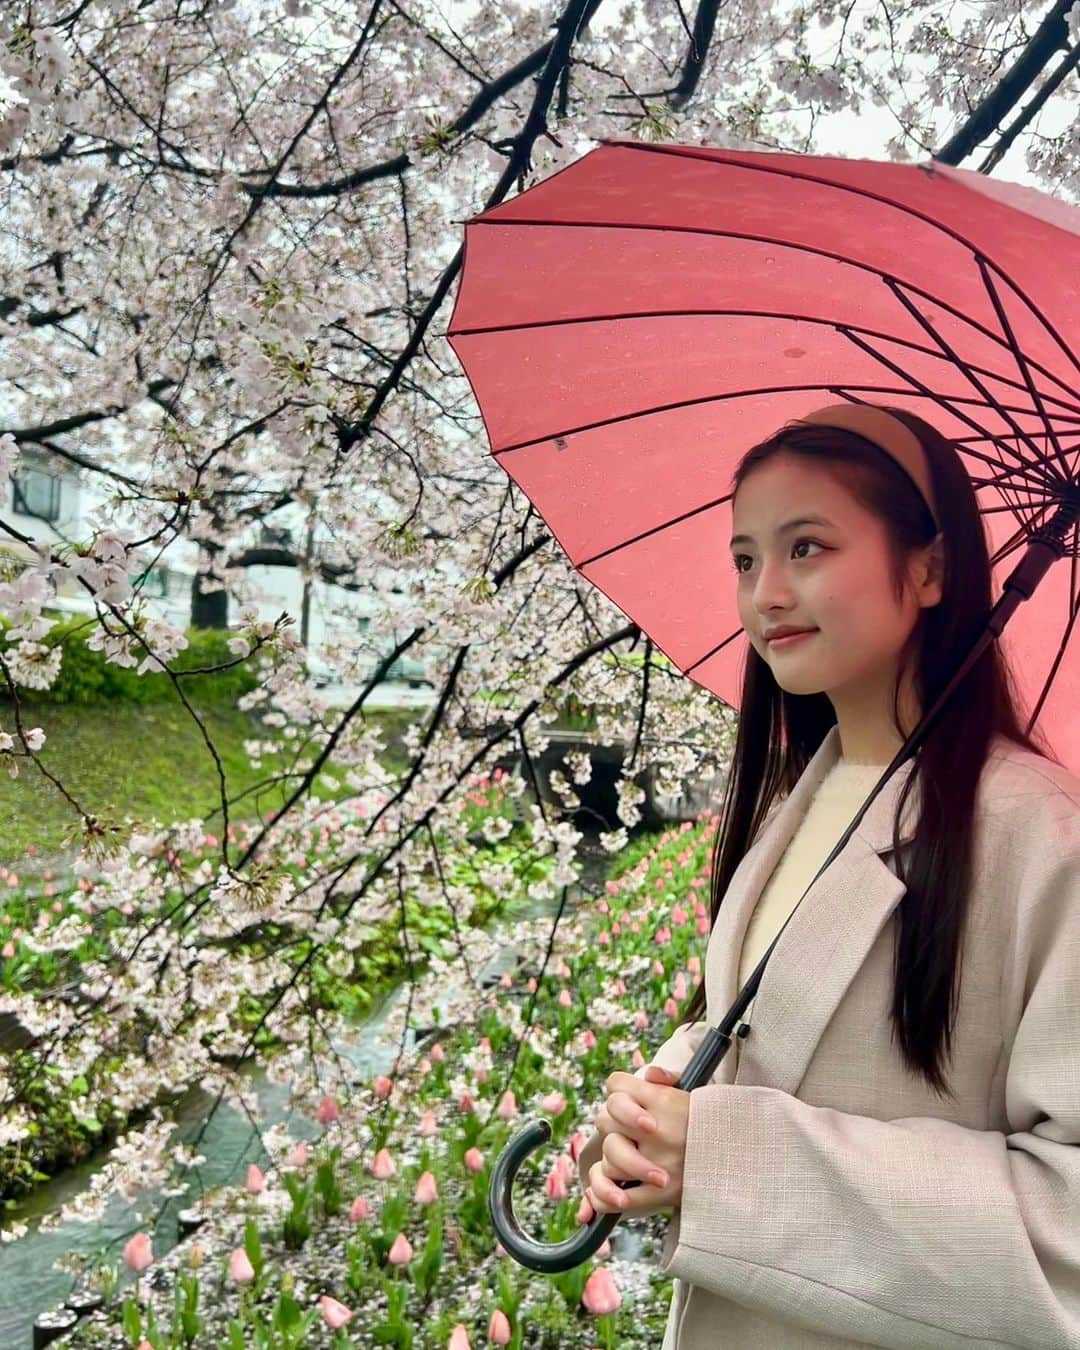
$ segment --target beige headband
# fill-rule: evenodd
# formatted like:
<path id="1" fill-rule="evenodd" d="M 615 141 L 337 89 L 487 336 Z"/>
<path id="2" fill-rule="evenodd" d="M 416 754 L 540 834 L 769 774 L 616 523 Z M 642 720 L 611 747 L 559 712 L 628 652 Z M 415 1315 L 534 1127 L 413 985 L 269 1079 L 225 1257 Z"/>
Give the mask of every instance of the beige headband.
<path id="1" fill-rule="evenodd" d="M 907 426 L 884 409 L 876 406 L 860 404 L 842 403 L 821 408 L 794 420 L 798 422 L 837 427 L 850 430 L 867 438 L 891 455 L 907 473 L 921 493 L 933 517 L 935 528 L 940 529 L 926 454 L 920 441 Z"/>

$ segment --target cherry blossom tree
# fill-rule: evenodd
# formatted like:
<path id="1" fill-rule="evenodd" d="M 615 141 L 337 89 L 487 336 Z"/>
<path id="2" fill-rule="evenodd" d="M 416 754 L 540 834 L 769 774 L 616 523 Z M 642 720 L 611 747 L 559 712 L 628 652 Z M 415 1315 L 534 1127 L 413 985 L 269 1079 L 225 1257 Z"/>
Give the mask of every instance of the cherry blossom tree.
<path id="1" fill-rule="evenodd" d="M 24 0 L 0 7 L 0 370 L 0 478 L 33 447 L 108 489 L 83 538 L 58 546 L 0 521 L 0 616 L 11 622 L 0 645 L 0 761 L 56 779 L 50 743 L 26 718 L 19 690 L 49 688 L 59 671 L 47 608 L 57 585 L 73 578 L 95 604 L 92 644 L 139 671 L 163 670 L 222 767 L 175 660 L 187 637 L 155 617 L 134 582 L 148 558 L 180 537 L 200 545 L 194 617 L 230 629 L 231 654 L 261 676 L 246 705 L 301 746 L 274 820 L 247 827 L 223 769 L 217 810 L 209 821 L 100 821 L 80 807 L 78 782 L 62 786 L 85 829 L 76 873 L 86 887 L 81 909 L 36 942 L 40 951 L 72 952 L 89 926 L 121 914 L 109 958 L 82 967 L 75 989 L 0 1000 L 35 1036 L 34 1065 L 92 1085 L 86 1104 L 126 1113 L 198 1077 L 253 1114 L 253 1096 L 230 1064 L 258 1048 L 238 1014 L 245 991 L 264 1000 L 259 1026 L 290 1048 L 271 1067 L 308 1101 L 342 1085 L 331 1045 L 343 1024 L 315 1004 L 312 955 L 328 951 L 344 975 L 375 922 L 401 913 L 405 894 L 454 908 L 467 964 L 470 890 L 447 882 L 440 853 L 468 848 L 463 789 L 509 750 L 531 764 L 548 743 L 542 728 L 569 692 L 597 712 L 596 735 L 629 747 L 618 789 L 620 825 L 600 838 L 615 853 L 640 818 L 642 768 L 673 793 L 729 752 L 732 716 L 673 669 L 604 597 L 586 586 L 490 454 L 468 385 L 443 335 L 462 261 L 463 220 L 550 175 L 608 136 L 814 152 L 829 114 L 880 108 L 896 126 L 880 157 L 939 157 L 991 173 L 1015 144 L 1046 189 L 1073 200 L 1080 189 L 1080 130 L 1040 131 L 1045 115 L 1077 104 L 1080 4 L 991 1 L 945 8 L 918 0 L 872 4 L 767 0 L 634 0 L 440 7 L 425 0 L 283 0 Z M 246 568 L 261 561 L 298 567 L 352 593 L 393 572 L 406 602 L 381 616 L 404 634 L 345 709 L 331 714 L 308 679 L 293 623 L 259 621 Z M 364 708 L 381 676 L 405 652 L 427 657 L 439 680 L 435 707 L 406 734 L 409 767 L 396 777 L 380 766 L 381 738 Z M 555 860 L 536 897 L 548 899 L 579 876 L 572 787 L 588 780 L 587 756 L 567 760 L 566 813 L 524 808 L 532 846 Z M 91 1214 L 110 1186 L 136 1187 L 166 1175 L 168 1124 L 157 1114 L 125 1143 L 77 1212 Z M 332 545 L 315 558 L 252 544 L 252 527 L 295 505 Z M 32 1122 L 25 1086 L 0 1064 L 0 1148 L 17 1146 Z M 325 767 L 346 766 L 349 801 L 320 799 Z M 355 677 L 361 652 L 343 641 L 331 655 L 345 681 Z M 306 848 L 313 831 L 330 836 L 317 861 Z M 496 889 L 511 877 L 493 863 L 486 879 Z"/>

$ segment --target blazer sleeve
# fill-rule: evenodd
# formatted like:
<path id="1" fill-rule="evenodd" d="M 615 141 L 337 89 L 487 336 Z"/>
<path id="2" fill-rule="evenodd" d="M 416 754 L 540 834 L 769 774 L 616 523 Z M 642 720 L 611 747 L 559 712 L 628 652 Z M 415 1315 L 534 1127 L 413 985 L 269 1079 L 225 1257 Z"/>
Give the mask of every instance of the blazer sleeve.
<path id="1" fill-rule="evenodd" d="M 703 1038 L 708 1023 L 702 1021 L 680 1025 L 675 1031 L 659 1048 L 650 1063 L 668 1069 L 681 1076 L 683 1070 Z M 601 1158 L 602 1136 L 595 1130 L 578 1156 L 577 1162 L 580 1183 L 583 1191 L 588 1184 L 588 1174 L 593 1164 Z M 644 1078 L 648 1064 L 634 1071 L 634 1076 Z"/>
<path id="2" fill-rule="evenodd" d="M 1003 962 L 1003 986 L 1017 991 L 1008 1020 L 1017 1030 L 1006 1050 L 1005 1106 L 1009 1132 L 968 1128 L 933 1116 L 884 1120 L 807 1104 L 782 1091 L 763 1086 L 707 1084 L 691 1093 L 681 1206 L 668 1225 L 660 1260 L 661 1271 L 799 1327 L 873 1346 L 933 1350 L 1080 1350 L 1080 812 L 1073 803 L 1071 820 L 1056 823 L 1055 837 L 1027 850 L 1016 900 L 1017 917 Z"/>

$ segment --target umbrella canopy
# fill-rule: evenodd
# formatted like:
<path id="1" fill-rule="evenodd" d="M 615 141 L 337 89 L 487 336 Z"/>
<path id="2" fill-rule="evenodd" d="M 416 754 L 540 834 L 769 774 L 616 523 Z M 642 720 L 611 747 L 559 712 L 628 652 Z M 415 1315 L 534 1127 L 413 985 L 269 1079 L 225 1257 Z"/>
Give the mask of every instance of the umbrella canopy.
<path id="1" fill-rule="evenodd" d="M 728 555 L 732 469 L 749 446 L 794 418 L 834 402 L 886 404 L 918 414 L 955 442 L 973 481 L 994 565 L 994 603 L 1034 531 L 1076 490 L 1080 452 L 1080 209 L 1031 189 L 951 167 L 611 140 L 516 198 L 467 221 L 463 271 L 448 336 L 473 388 L 494 456 L 533 503 L 578 571 L 641 627 L 683 673 L 736 708 L 746 649 Z M 999 638 L 1028 716 L 1071 772 L 1080 774 L 1080 653 L 1066 650 L 1080 609 L 1080 575 L 1072 562 L 1050 569 Z M 1065 540 L 1071 561 L 1080 554 L 1075 526 Z"/>

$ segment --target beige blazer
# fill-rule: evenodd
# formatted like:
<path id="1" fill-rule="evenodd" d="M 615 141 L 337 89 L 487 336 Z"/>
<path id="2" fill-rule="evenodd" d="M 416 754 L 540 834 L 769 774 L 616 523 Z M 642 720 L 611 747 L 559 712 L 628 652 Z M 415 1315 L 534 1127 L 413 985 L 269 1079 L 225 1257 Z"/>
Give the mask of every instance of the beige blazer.
<path id="1" fill-rule="evenodd" d="M 682 1205 L 672 1213 L 659 1264 L 675 1281 L 663 1350 L 839 1350 L 864 1345 L 910 1350 L 1080 1350 L 1080 778 L 998 737 L 979 785 L 973 888 L 949 1080 L 957 1101 L 940 1098 L 906 1068 L 890 1038 L 894 912 L 905 890 L 892 867 L 892 821 L 909 760 L 882 790 L 843 850 L 798 905 L 773 951 L 749 1014 L 750 1036 L 724 1057 L 712 1081 L 691 1093 Z M 754 906 L 821 780 L 841 752 L 834 726 L 788 797 L 775 806 L 732 878 L 706 949 L 707 1024 L 715 1024 L 734 1001 L 740 945 Z M 705 1030 L 699 1023 L 676 1030 L 653 1060 L 680 1073 Z M 601 1151 L 596 1131 L 578 1158 L 582 1185 Z M 906 807 L 900 842 L 910 841 L 918 809 L 917 787 Z"/>

